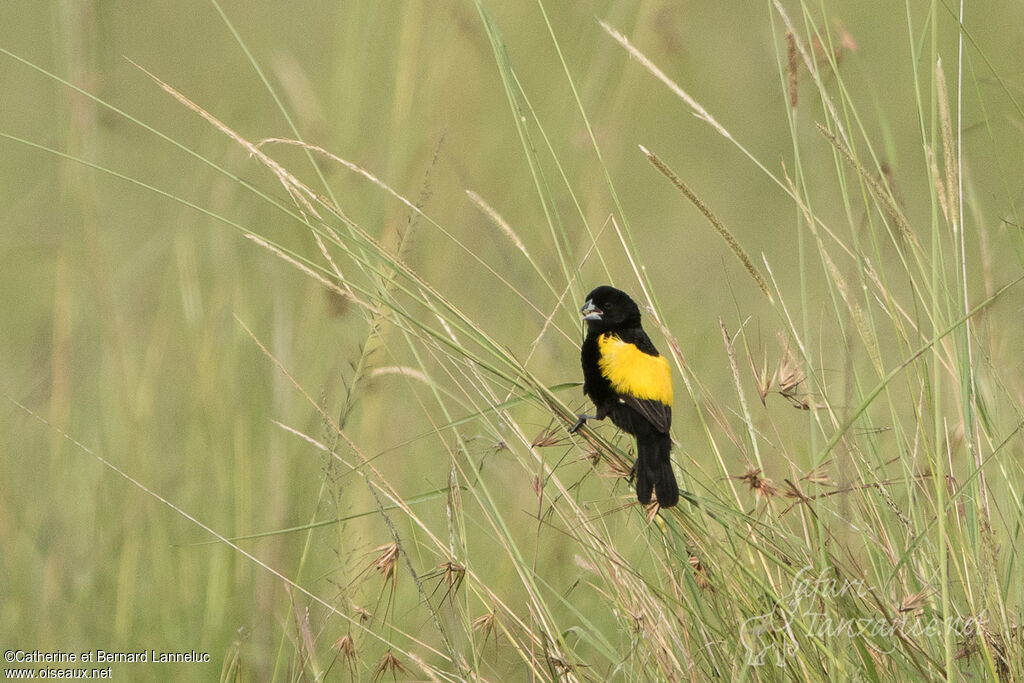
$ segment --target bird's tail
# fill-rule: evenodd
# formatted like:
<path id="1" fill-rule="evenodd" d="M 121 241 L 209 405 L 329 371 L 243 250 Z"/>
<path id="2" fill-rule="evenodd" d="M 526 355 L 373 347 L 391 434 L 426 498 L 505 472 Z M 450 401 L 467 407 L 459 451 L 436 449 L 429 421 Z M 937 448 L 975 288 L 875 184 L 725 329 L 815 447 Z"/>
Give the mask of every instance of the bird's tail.
<path id="1" fill-rule="evenodd" d="M 639 502 L 649 504 L 654 493 L 661 508 L 668 508 L 677 504 L 679 497 L 679 491 L 670 460 L 671 440 L 668 434 L 656 432 L 638 435 L 637 441 L 636 484 L 636 491 Z"/>

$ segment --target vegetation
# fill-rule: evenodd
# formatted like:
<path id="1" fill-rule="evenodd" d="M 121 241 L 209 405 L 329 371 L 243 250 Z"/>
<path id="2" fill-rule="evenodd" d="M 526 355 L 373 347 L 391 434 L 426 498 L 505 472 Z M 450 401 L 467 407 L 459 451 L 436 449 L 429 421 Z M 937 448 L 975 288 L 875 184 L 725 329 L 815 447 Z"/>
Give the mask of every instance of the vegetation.
<path id="1" fill-rule="evenodd" d="M 114 675 L 139 680 L 850 680 L 1020 679 L 1024 674 L 1019 548 L 1024 527 L 1024 377 L 1019 364 L 1024 156 L 1019 27 L 1023 9 L 1010 1 L 963 7 L 938 0 L 901 6 L 772 0 L 741 9 L 714 5 L 693 16 L 673 3 L 336 3 L 229 7 L 212 0 L 199 17 L 136 16 L 98 4 L 10 7 L 1 45 L 10 103 L 0 118 L 5 186 L 2 364 L 4 454 L 0 469 L 0 643 L 14 651 L 209 652 L 210 663 L 110 663 Z M 578 355 L 581 295 L 603 282 L 625 289 L 645 308 L 645 326 L 676 372 L 673 454 L 685 500 L 672 510 L 642 509 L 627 482 L 633 442 L 606 423 L 568 435 L 583 402 Z"/>

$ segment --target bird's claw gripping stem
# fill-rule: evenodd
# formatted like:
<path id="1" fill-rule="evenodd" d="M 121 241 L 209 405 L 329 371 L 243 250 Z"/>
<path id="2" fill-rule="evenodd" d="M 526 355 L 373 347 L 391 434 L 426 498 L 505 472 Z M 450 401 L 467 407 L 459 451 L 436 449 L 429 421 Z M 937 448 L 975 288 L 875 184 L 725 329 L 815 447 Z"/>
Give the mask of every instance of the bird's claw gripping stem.
<path id="1" fill-rule="evenodd" d="M 596 419 L 595 416 L 580 414 L 578 418 L 574 425 L 569 429 L 569 434 L 575 434 L 583 425 L 588 419 Z"/>

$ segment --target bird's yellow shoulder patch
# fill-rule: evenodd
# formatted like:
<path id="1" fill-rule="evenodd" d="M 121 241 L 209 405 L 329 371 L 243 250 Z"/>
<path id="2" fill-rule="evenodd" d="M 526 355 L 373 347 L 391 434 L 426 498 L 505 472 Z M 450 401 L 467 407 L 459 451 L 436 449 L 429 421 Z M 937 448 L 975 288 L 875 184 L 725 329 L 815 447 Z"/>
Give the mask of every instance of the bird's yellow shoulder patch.
<path id="1" fill-rule="evenodd" d="M 671 407 L 673 400 L 673 389 L 670 365 L 665 357 L 652 355 L 642 352 L 636 345 L 623 341 L 612 333 L 601 334 L 598 340 L 600 354 L 599 365 L 602 373 L 609 381 L 616 392 L 633 396 L 637 398 L 656 400 Z"/>

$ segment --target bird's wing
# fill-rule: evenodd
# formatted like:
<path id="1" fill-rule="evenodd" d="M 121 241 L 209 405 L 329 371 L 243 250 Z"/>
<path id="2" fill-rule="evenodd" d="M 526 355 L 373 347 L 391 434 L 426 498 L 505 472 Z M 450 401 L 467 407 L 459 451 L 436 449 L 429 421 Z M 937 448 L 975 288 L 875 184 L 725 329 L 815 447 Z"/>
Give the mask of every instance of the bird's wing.
<path id="1" fill-rule="evenodd" d="M 663 433 L 669 433 L 671 422 L 671 407 L 668 405 L 657 400 L 637 398 L 628 394 L 620 394 L 621 400 L 627 405 L 634 409 L 655 427 L 659 431 Z"/>

